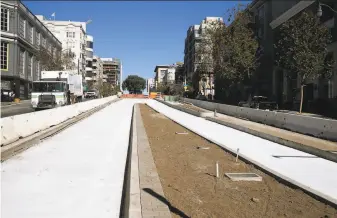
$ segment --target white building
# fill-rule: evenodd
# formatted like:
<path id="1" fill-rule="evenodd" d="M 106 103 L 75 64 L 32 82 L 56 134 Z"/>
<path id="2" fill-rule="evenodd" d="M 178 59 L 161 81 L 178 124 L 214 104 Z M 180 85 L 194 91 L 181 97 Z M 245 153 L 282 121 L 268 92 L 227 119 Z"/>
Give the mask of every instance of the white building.
<path id="1" fill-rule="evenodd" d="M 85 71 L 86 71 L 85 79 L 88 83 L 89 82 L 93 80 L 94 73 L 93 75 L 93 37 L 89 35 L 86 35 L 86 49 L 85 47 L 86 53 L 86 67 Z"/>
<path id="2" fill-rule="evenodd" d="M 164 82 L 167 83 L 175 83 L 175 73 L 176 69 L 175 66 L 171 66 L 167 69 L 166 74 L 164 78 Z"/>
<path id="3" fill-rule="evenodd" d="M 175 74 L 177 65 L 157 65 L 155 68 L 154 73 L 155 71 L 155 82 L 157 85 L 161 83 L 165 84 L 170 83 L 175 83 Z"/>
<path id="4" fill-rule="evenodd" d="M 155 86 L 155 79 L 154 78 L 150 78 L 148 79 L 147 80 L 147 92 L 150 93 L 151 89 L 153 89 Z"/>
<path id="5" fill-rule="evenodd" d="M 51 20 L 47 20 L 44 16 L 40 15 L 36 15 L 37 18 L 56 36 L 58 40 L 62 42 L 62 51 L 67 52 L 71 51 L 74 55 L 74 62 L 76 66 L 79 73 L 85 76 L 86 61 L 85 57 L 86 51 L 85 49 L 86 45 L 86 22 L 65 21 Z"/>

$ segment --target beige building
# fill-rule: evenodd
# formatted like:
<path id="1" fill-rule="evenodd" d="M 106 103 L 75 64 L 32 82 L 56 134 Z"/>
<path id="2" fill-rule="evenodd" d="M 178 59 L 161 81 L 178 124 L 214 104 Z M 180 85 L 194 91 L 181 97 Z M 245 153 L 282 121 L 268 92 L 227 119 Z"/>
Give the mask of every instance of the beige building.
<path id="1" fill-rule="evenodd" d="M 194 74 L 198 69 L 202 63 L 207 65 L 207 69 L 204 76 L 203 80 L 205 80 L 205 82 L 200 81 L 199 90 L 205 95 L 214 94 L 214 83 L 212 61 L 210 56 L 206 54 L 200 54 L 198 51 L 202 42 L 207 35 L 207 29 L 210 25 L 215 23 L 213 22 L 219 22 L 223 23 L 223 18 L 219 17 L 207 17 L 203 19 L 199 25 L 194 25 L 189 27 L 185 40 L 184 59 L 184 66 L 186 79 L 188 83 L 191 83 Z"/>
<path id="2" fill-rule="evenodd" d="M 156 88 L 158 84 L 174 84 L 176 81 L 176 69 L 177 65 L 157 65 L 155 68 L 154 73 L 155 71 L 155 82 Z"/>
<path id="3" fill-rule="evenodd" d="M 101 82 L 106 82 L 106 80 L 107 76 L 103 74 L 103 62 L 99 56 L 94 55 L 92 61 L 92 75 L 93 73 L 92 80 L 93 80 L 95 84 L 96 83 L 101 80 L 103 81 Z"/>

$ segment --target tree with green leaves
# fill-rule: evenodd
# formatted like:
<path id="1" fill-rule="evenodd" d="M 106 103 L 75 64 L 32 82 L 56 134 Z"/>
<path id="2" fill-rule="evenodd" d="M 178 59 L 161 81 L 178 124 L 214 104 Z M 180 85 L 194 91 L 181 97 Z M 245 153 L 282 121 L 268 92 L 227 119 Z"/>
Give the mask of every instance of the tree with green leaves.
<path id="1" fill-rule="evenodd" d="M 200 47 L 199 52 L 202 55 L 207 56 L 202 61 L 206 67 L 210 68 L 208 64 L 212 64 L 211 68 L 215 75 L 215 91 L 218 98 L 219 93 L 229 95 L 230 89 L 239 87 L 243 83 L 248 81 L 249 82 L 255 71 L 258 64 L 256 57 L 256 52 L 258 48 L 258 42 L 255 37 L 253 28 L 251 24 L 253 20 L 252 14 L 247 10 L 245 10 L 245 5 L 239 5 L 236 7 L 227 11 L 228 23 L 231 23 L 228 26 L 224 23 L 217 22 L 211 25 L 207 29 L 207 33 Z"/>
<path id="2" fill-rule="evenodd" d="M 328 52 L 327 47 L 331 42 L 331 35 L 328 28 L 320 23 L 320 20 L 310 11 L 304 11 L 299 16 L 289 20 L 282 24 L 279 30 L 277 41 L 275 45 L 276 51 L 275 61 L 278 66 L 283 69 L 298 76 L 300 80 L 301 89 L 300 94 L 300 113 L 302 112 L 303 100 L 303 88 L 308 82 L 321 77 L 331 78 L 334 61 L 332 57 Z"/>
<path id="3" fill-rule="evenodd" d="M 122 86 L 123 90 L 128 90 L 131 94 L 135 94 L 142 93 L 142 92 L 146 87 L 146 80 L 143 78 L 136 75 L 129 75 L 123 82 Z"/>

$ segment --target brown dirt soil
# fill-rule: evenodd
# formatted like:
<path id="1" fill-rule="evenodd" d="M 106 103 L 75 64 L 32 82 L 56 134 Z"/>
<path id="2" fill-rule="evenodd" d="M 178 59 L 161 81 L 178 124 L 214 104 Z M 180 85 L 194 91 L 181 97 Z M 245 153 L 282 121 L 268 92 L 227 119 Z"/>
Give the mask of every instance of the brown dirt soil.
<path id="1" fill-rule="evenodd" d="M 294 217 L 316 218 L 323 217 L 337 217 L 337 209 L 316 200 L 299 189 L 293 189 L 279 182 L 272 177 L 241 161 L 235 162 L 235 157 L 214 144 L 198 136 L 153 110 L 145 105 L 140 105 L 141 113 L 151 148 L 154 159 L 164 192 L 166 198 L 170 205 L 172 217 L 211 217 L 222 218 L 231 217 L 235 218 Z M 253 172 L 263 176 L 263 182 L 233 182 L 222 176 L 218 179 L 214 178 L 216 161 L 219 161 L 220 171 L 220 176 L 227 172 Z M 199 146 L 209 147 L 209 150 L 201 150 L 196 148 Z M 174 133 L 177 132 L 188 132 L 188 135 L 179 135 Z"/>

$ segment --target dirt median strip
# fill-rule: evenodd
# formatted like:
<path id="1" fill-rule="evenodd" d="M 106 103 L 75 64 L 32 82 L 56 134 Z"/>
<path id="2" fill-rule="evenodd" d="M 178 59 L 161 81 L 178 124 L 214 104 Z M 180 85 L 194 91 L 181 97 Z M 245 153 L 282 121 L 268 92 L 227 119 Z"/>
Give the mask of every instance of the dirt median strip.
<path id="1" fill-rule="evenodd" d="M 140 105 L 144 126 L 146 130 L 153 156 L 164 192 L 165 196 L 170 204 L 176 210 L 171 210 L 172 217 L 181 217 L 181 213 L 189 217 L 337 217 L 337 209 L 325 204 L 311 197 L 300 190 L 291 188 L 279 182 L 274 178 L 264 173 L 252 166 L 241 161 L 235 162 L 235 157 L 214 144 L 193 133 L 144 105 Z M 234 182 L 224 177 L 224 173 L 256 173 L 263 178 L 262 182 Z M 220 178 L 215 178 L 215 162 L 219 162 Z M 187 135 L 174 134 L 177 132 L 188 132 Z M 198 147 L 204 147 L 210 149 L 198 149 Z"/>

